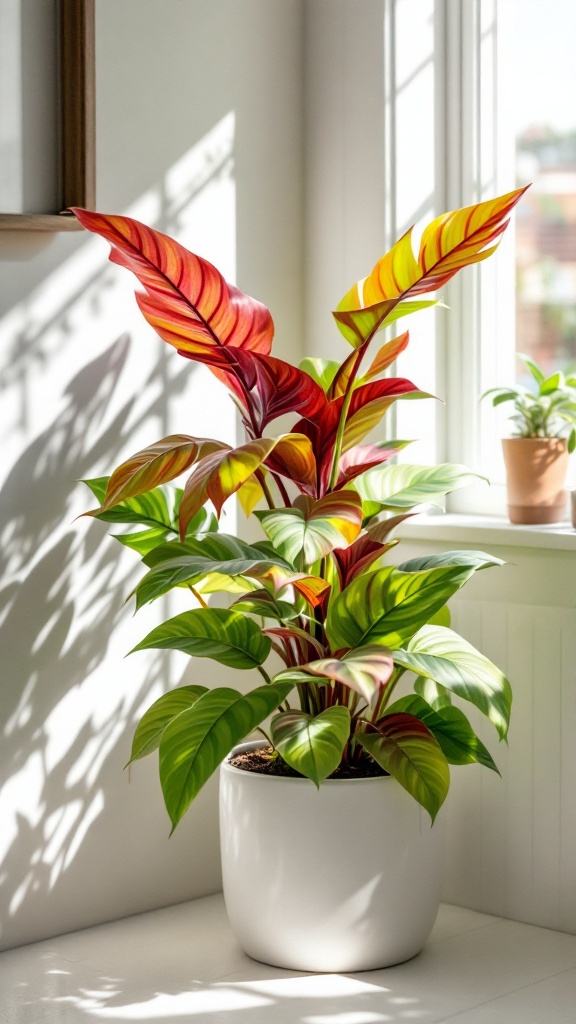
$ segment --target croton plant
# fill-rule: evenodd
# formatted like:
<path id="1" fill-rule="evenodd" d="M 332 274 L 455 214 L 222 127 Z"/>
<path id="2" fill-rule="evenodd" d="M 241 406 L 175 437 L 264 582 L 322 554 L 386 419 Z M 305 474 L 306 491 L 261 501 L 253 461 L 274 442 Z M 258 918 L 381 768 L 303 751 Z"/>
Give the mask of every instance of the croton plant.
<path id="1" fill-rule="evenodd" d="M 454 551 L 388 565 L 394 530 L 420 504 L 434 502 L 474 478 L 464 466 L 393 463 L 405 441 L 367 440 L 396 400 L 429 398 L 408 379 L 385 374 L 408 344 L 408 332 L 382 344 L 366 364 L 367 353 L 379 330 L 435 301 L 421 296 L 438 290 L 461 269 L 492 254 L 524 189 L 440 216 L 424 230 L 416 258 L 409 230 L 343 298 L 332 316 L 350 350 L 342 362 L 309 358 L 298 367 L 271 355 L 274 324 L 268 308 L 226 282 L 216 268 L 169 237 L 132 219 L 75 209 L 81 224 L 111 242 L 110 260 L 132 271 L 144 288 L 135 295 L 144 318 L 180 356 L 204 364 L 227 387 L 240 413 L 247 440 L 236 448 L 213 438 L 178 434 L 165 437 L 127 459 L 110 476 L 87 481 L 100 506 L 87 514 L 109 522 L 143 526 L 117 538 L 141 557 L 145 572 L 134 591 L 137 608 L 178 587 L 188 589 L 192 607 L 157 626 L 134 649 L 175 649 L 240 670 L 258 670 L 263 683 L 245 693 L 228 686 L 208 688 L 200 682 L 167 691 L 145 713 L 136 728 L 130 762 L 159 749 L 160 780 L 168 812 L 174 828 L 200 789 L 232 748 L 257 728 L 264 733 L 279 758 L 318 786 L 344 763 L 353 771 L 375 761 L 435 817 L 449 789 L 449 764 L 479 763 L 497 771 L 492 757 L 451 695 L 473 703 L 505 738 L 511 705 L 510 684 L 499 669 L 449 627 L 445 603 L 479 570 L 501 562 L 478 551 Z M 233 494 L 262 527 L 263 539 L 250 544 L 219 529 L 220 511 Z M 290 413 L 296 418 L 288 432 L 271 433 L 275 419 Z M 228 594 L 228 607 L 210 607 L 206 595 L 219 591 Z M 414 675 L 412 691 L 398 697 L 397 686 L 406 672 Z M 186 473 L 183 489 L 165 486 Z"/>

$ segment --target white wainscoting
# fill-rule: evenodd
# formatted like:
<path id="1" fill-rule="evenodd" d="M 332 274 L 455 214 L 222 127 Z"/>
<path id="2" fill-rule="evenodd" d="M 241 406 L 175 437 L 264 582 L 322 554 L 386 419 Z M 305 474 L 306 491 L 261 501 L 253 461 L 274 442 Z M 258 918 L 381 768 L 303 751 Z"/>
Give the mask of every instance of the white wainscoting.
<path id="1" fill-rule="evenodd" d="M 502 773 L 502 778 L 476 765 L 452 768 L 452 785 L 446 807 L 448 829 L 443 899 L 454 904 L 576 934 L 576 553 L 567 537 L 567 550 L 493 545 L 483 535 L 481 543 L 462 542 L 462 533 L 456 528 L 451 543 L 422 535 L 424 531 L 407 528 L 397 553 L 403 559 L 428 552 L 461 548 L 485 549 L 510 562 L 506 567 L 481 571 L 451 603 L 453 627 L 507 672 L 515 694 L 508 746 L 499 742 L 491 725 L 479 713 L 472 716 L 479 735 L 490 749 Z"/>

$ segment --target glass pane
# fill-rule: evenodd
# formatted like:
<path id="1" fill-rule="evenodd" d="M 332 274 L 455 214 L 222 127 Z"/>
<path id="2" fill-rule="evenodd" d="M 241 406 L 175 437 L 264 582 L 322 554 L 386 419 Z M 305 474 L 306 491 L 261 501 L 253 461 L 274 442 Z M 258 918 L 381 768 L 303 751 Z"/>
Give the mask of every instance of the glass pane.
<path id="1" fill-rule="evenodd" d="M 576 67 L 574 55 L 576 35 L 576 3 L 572 0 L 507 0 L 512 5 L 514 56 L 509 72 L 514 91 L 514 113 L 516 145 L 516 171 L 519 184 L 534 183 L 519 205 L 516 220 L 517 307 L 516 312 L 516 350 L 528 354 L 539 363 L 547 374 L 555 370 L 576 367 Z M 525 378 L 519 360 L 517 371 L 519 381 L 529 385 L 529 374 Z"/>

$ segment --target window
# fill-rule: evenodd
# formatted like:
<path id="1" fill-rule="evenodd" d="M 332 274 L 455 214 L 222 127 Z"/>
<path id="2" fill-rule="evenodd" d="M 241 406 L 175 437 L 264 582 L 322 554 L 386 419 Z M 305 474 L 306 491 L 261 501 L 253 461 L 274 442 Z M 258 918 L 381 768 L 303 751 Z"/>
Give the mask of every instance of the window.
<path id="1" fill-rule="evenodd" d="M 412 223 L 420 227 L 438 213 L 497 195 L 533 181 L 496 255 L 476 268 L 468 268 L 451 282 L 441 297 L 450 308 L 414 320 L 414 343 L 397 370 L 445 400 L 447 406 L 426 402 L 415 416 L 415 403 L 398 404 L 396 436 L 416 436 L 426 439 L 408 449 L 405 457 L 416 461 L 448 460 L 465 463 L 491 479 L 492 488 L 479 485 L 451 496 L 449 508 L 465 512 L 504 512 L 505 500 L 500 438 L 508 433 L 506 406 L 498 412 L 478 398 L 489 387 L 524 379 L 515 351 L 527 351 L 550 371 L 576 363 L 576 78 L 573 51 L 576 38 L 576 6 L 572 0 L 419 0 L 416 19 L 412 0 L 388 0 L 385 4 L 387 191 L 387 229 L 390 243 Z"/>

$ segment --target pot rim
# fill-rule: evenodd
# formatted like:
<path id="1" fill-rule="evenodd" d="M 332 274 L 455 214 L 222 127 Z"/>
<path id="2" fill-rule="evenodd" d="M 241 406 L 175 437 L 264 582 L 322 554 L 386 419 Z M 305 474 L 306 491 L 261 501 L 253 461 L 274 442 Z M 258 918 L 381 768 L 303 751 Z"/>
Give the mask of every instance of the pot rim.
<path id="1" fill-rule="evenodd" d="M 247 771 L 232 765 L 229 759 L 239 753 L 271 745 L 265 740 L 252 740 L 236 745 L 222 762 L 220 768 L 232 773 L 258 780 L 272 781 L 278 783 L 315 785 L 308 777 L 286 776 Z M 363 783 L 380 784 L 394 778 L 390 775 L 383 775 L 361 778 L 337 779 L 326 779 L 321 784 L 322 788 L 327 785 L 331 787 Z"/>
<path id="2" fill-rule="evenodd" d="M 518 442 L 536 444 L 545 444 L 551 442 L 555 442 L 567 448 L 567 439 L 564 437 L 551 436 L 537 437 L 526 437 L 518 435 L 512 435 L 501 438 L 501 443 Z"/>

